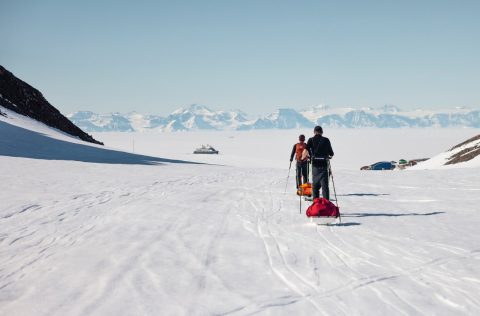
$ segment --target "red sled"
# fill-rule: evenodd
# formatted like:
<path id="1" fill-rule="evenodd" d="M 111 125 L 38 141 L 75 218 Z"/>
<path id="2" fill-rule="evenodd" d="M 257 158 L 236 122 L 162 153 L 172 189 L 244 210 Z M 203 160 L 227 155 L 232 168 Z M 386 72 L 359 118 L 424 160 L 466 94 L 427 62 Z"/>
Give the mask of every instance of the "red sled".
<path id="1" fill-rule="evenodd" d="M 305 214 L 309 217 L 319 217 L 336 218 L 340 217 L 340 213 L 338 207 L 328 200 L 324 198 L 316 198 L 313 200 L 313 204 L 309 206 Z"/>

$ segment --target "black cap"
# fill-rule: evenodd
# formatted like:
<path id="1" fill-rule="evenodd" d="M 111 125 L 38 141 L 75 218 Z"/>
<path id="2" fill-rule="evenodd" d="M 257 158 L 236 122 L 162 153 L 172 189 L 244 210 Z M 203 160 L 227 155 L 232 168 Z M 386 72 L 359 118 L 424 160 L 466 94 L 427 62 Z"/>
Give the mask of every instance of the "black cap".
<path id="1" fill-rule="evenodd" d="M 317 132 L 323 134 L 323 130 L 321 126 L 315 126 L 314 131 L 315 132 Z"/>

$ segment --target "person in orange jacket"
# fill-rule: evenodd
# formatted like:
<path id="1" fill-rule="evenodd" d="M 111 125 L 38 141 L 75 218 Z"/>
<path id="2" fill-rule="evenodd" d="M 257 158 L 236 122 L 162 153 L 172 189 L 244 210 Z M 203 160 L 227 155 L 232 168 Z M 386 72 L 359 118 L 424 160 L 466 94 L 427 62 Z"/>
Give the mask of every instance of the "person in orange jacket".
<path id="1" fill-rule="evenodd" d="M 296 176 L 297 190 L 301 184 L 308 182 L 308 153 L 307 148 L 305 142 L 305 136 L 300 134 L 299 138 L 299 142 L 294 145 L 291 154 L 290 158 L 290 162 L 292 162 L 295 155 L 296 163 Z M 303 182 L 301 181 L 303 177 Z"/>

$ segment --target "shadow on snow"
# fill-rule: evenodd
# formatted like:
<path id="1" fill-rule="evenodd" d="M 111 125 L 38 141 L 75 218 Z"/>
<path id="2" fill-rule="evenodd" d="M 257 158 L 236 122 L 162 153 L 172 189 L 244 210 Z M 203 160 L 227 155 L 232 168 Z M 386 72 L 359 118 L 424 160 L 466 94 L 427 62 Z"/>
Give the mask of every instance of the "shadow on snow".
<path id="1" fill-rule="evenodd" d="M 326 225 L 328 226 L 343 227 L 352 226 L 356 226 L 361 225 L 361 223 L 355 222 L 343 222 L 339 223 L 330 223 Z M 342 218 L 344 217 L 342 214 Z"/>
<path id="2" fill-rule="evenodd" d="M 443 214 L 447 212 L 440 211 L 436 211 L 438 212 L 422 213 L 418 213 L 414 212 L 410 213 L 342 213 L 342 218 L 345 217 L 393 217 L 414 216 L 429 216 Z"/>
<path id="3" fill-rule="evenodd" d="M 87 145 L 60 140 L 52 138 L 47 135 L 16 126 L 0 121 L 0 156 L 20 157 L 25 158 L 49 160 L 61 160 L 76 161 L 94 163 L 117 164 L 154 165 L 165 163 L 181 163 L 198 164 L 193 162 L 160 158 L 151 156 L 140 155 L 94 146 Z"/>
<path id="4" fill-rule="evenodd" d="M 369 196 L 367 197 L 376 196 L 382 196 L 389 195 L 391 194 L 381 193 L 352 193 L 350 194 L 346 194 L 340 195 L 340 194 L 337 196 L 342 196 L 346 197 L 349 196 Z"/>

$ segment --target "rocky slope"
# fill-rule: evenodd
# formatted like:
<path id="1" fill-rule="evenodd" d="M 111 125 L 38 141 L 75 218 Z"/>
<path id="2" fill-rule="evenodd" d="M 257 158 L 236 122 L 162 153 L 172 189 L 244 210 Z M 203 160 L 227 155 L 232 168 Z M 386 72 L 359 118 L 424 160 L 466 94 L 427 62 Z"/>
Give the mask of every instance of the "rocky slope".
<path id="1" fill-rule="evenodd" d="M 474 136 L 444 152 L 426 161 L 421 163 L 411 169 L 433 169 L 446 168 L 469 167 L 480 167 L 480 134 L 475 136 Z"/>
<path id="2" fill-rule="evenodd" d="M 45 99 L 41 92 L 15 76 L 0 65 L 0 106 L 4 107 L 10 110 L 41 122 L 47 125 L 85 141 L 97 144 L 104 145 L 83 131 L 63 115 Z"/>
<path id="3" fill-rule="evenodd" d="M 471 138 L 464 142 L 453 147 L 450 151 L 452 154 L 448 159 L 445 165 L 451 165 L 466 162 L 472 160 L 478 156 L 480 156 L 480 134 Z"/>

